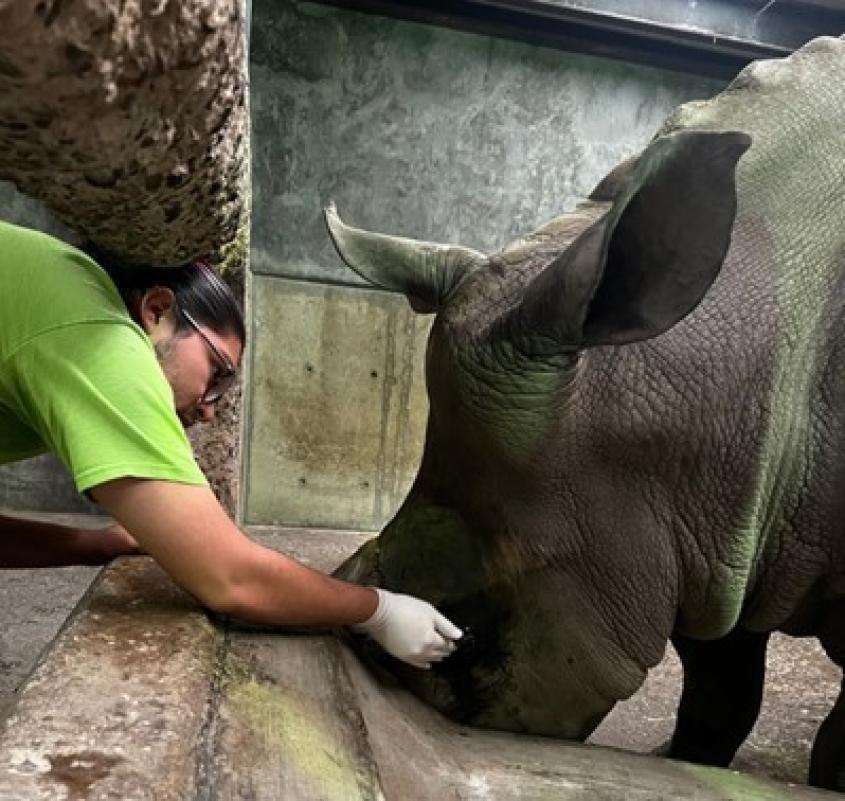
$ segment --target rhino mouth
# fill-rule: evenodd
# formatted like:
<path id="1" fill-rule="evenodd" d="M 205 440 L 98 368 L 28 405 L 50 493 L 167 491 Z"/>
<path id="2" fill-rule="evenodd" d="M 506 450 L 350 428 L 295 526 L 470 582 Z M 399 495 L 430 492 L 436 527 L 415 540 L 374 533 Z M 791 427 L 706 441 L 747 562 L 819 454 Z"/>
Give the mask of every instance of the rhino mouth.
<path id="1" fill-rule="evenodd" d="M 423 671 L 414 668 L 389 655 L 366 635 L 349 631 L 344 632 L 344 639 L 374 674 L 393 683 L 398 682 L 456 722 L 472 724 L 483 718 L 484 712 L 505 690 L 509 683 L 509 667 L 511 656 L 502 642 L 502 632 L 507 629 L 508 607 L 507 599 L 492 597 L 487 590 L 437 604 L 440 610 L 465 632 L 458 649 L 443 662 L 433 664 L 431 670 Z M 380 541 L 376 538 L 366 543 L 333 573 L 336 578 L 360 584 L 383 586 L 391 591 L 404 592 L 403 588 L 386 579 L 380 567 Z"/>

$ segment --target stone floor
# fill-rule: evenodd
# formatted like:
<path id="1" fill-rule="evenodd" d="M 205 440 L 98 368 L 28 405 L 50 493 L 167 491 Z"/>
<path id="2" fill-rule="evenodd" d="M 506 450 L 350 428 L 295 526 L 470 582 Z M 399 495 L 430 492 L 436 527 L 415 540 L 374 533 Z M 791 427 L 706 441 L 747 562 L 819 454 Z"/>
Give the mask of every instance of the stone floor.
<path id="1" fill-rule="evenodd" d="M 841 673 L 826 657 L 815 641 L 774 636 L 770 649 L 767 682 L 762 714 L 754 731 L 735 761 L 734 768 L 783 781 L 805 782 L 809 749 L 814 733 L 836 696 L 840 685 Z M 8 711 L 15 699 L 15 689 L 25 678 L 97 573 L 95 568 L 66 568 L 57 570 L 0 570 L 0 718 Z M 646 683 L 636 695 L 618 706 L 593 735 L 591 742 L 642 752 L 651 751 L 671 734 L 675 706 L 680 692 L 680 666 L 670 647 L 663 662 L 651 672 Z"/>
<path id="2" fill-rule="evenodd" d="M 805 783 L 809 760 L 809 752 L 816 730 L 830 709 L 839 691 L 842 673 L 827 657 L 815 639 L 798 639 L 775 634 L 770 641 L 767 666 L 767 677 L 761 714 L 754 729 L 734 760 L 733 767 L 739 770 L 787 782 Z M 617 706 L 592 735 L 590 742 L 644 752 L 651 751 L 670 736 L 673 728 L 675 708 L 680 697 L 681 669 L 678 659 L 670 645 L 663 662 L 651 671 L 643 687 L 631 698 Z"/>
<path id="3" fill-rule="evenodd" d="M 15 690 L 31 671 L 43 650 L 52 641 L 70 612 L 86 590 L 97 573 L 97 569 L 79 567 L 47 570 L 0 570 L 0 718 L 4 717 L 15 698 Z"/>

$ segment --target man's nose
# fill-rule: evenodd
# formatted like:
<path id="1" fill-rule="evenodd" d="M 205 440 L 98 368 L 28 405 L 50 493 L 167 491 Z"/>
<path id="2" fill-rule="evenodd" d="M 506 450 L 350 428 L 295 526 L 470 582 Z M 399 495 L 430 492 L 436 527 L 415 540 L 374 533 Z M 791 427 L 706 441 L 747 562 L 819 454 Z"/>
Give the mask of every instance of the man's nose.
<path id="1" fill-rule="evenodd" d="M 215 404 L 204 403 L 200 402 L 198 405 L 198 419 L 202 422 L 206 423 L 212 421 L 215 415 Z"/>

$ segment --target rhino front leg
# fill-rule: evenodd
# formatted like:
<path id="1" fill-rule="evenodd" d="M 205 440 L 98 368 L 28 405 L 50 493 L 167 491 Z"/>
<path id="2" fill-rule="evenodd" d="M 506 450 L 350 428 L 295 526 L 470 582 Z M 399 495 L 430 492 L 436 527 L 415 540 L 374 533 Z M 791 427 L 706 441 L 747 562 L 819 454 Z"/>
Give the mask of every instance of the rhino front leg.
<path id="1" fill-rule="evenodd" d="M 683 665 L 684 678 L 675 731 L 670 744 L 668 756 L 672 758 L 727 768 L 741 744 L 749 734 L 758 716 L 762 698 L 768 633 L 753 633 L 738 627 L 723 638 L 711 641 L 695 640 L 676 634 L 671 638 Z"/>
<path id="2" fill-rule="evenodd" d="M 845 678 L 843 682 L 838 699 L 819 729 L 812 748 L 809 773 L 809 784 L 823 788 L 845 792 Z M 845 601 L 839 601 L 830 606 L 820 625 L 818 634 L 820 642 L 833 662 L 841 668 L 845 666 Z"/>
<path id="3" fill-rule="evenodd" d="M 819 787 L 845 793 L 845 686 L 844 684 L 837 701 L 818 731 L 812 748 L 809 773 L 809 784 Z"/>

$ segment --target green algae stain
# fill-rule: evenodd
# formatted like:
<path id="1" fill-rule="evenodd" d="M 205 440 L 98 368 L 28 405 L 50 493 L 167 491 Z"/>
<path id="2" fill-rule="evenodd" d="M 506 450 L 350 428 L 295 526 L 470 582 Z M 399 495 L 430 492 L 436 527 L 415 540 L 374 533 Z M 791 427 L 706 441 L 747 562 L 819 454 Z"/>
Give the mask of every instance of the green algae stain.
<path id="1" fill-rule="evenodd" d="M 792 801 L 796 798 L 794 785 L 788 784 L 781 785 L 736 771 L 720 769 L 683 762 L 674 763 L 680 772 L 690 776 L 699 784 L 707 788 L 709 792 L 706 797 L 726 801 Z"/>
<path id="2" fill-rule="evenodd" d="M 323 707 L 309 708 L 307 701 L 291 698 L 280 688 L 266 686 L 251 678 L 240 677 L 229 690 L 229 698 L 234 710 L 241 715 L 255 736 L 262 739 L 268 749 L 278 754 L 278 761 L 296 773 L 308 798 L 317 801 L 384 801 L 370 767 L 349 753 L 349 745 L 325 724 Z"/>

